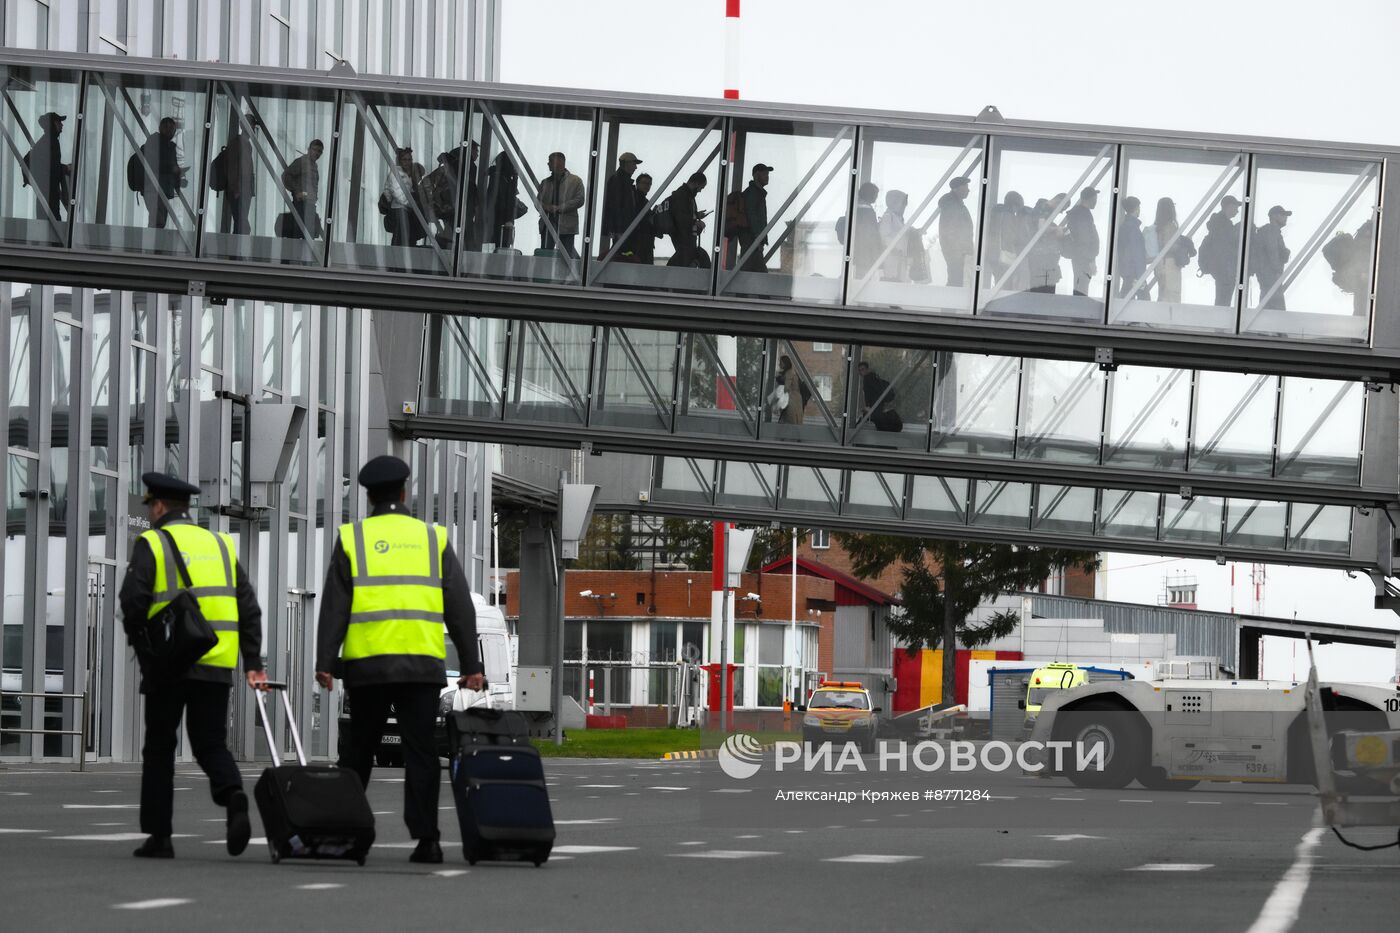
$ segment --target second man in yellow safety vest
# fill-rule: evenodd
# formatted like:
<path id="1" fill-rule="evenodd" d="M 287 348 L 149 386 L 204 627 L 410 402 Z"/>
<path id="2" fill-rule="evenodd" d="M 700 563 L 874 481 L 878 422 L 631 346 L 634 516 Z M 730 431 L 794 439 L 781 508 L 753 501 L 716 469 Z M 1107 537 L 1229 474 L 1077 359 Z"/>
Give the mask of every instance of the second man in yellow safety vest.
<path id="1" fill-rule="evenodd" d="M 329 691 L 337 675 L 345 680 L 350 708 L 350 737 L 341 765 L 355 770 L 367 787 L 376 754 L 390 710 L 396 717 L 405 755 L 404 820 L 417 846 L 409 858 L 414 862 L 441 863 L 437 810 L 442 775 L 433 738 L 439 700 L 446 678 L 446 634 L 451 636 L 462 665 L 459 686 L 484 689 L 484 668 L 478 657 L 475 616 L 469 585 L 443 528 L 414 519 L 404 503 L 410 467 L 397 457 L 381 456 L 370 460 L 358 474 L 372 507 L 369 519 L 342 526 L 330 562 L 320 610 L 316 668 L 317 683 Z"/>

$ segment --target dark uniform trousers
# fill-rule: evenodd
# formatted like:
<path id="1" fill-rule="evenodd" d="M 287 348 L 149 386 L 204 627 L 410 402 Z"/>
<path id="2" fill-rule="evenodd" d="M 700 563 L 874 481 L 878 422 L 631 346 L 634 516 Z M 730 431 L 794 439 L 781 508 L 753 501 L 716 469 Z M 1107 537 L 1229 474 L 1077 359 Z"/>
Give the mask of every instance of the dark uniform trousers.
<path id="1" fill-rule="evenodd" d="M 344 758 L 338 763 L 355 771 L 367 788 L 386 722 L 392 711 L 397 721 L 402 743 L 405 767 L 404 794 L 404 821 L 413 839 L 435 840 L 439 839 L 438 816 L 441 770 L 434 739 L 434 731 L 441 687 L 423 683 L 391 683 L 349 687 L 351 731 Z"/>
<path id="2" fill-rule="evenodd" d="M 230 684 L 193 680 L 183 680 L 173 684 L 156 687 L 146 694 L 140 822 L 142 833 L 158 836 L 171 836 L 175 757 L 178 744 L 178 729 L 182 713 L 196 761 L 209 778 L 212 798 L 217 805 L 226 806 L 233 795 L 242 789 L 241 775 L 226 743 L 228 706 L 231 689 Z"/>

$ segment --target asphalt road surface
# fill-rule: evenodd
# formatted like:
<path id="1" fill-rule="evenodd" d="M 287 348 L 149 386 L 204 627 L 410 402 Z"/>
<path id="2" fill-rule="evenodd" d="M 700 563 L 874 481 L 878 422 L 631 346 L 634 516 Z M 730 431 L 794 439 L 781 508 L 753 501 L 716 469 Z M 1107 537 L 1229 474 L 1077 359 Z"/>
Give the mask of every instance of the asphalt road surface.
<path id="1" fill-rule="evenodd" d="M 423 867 L 406 861 L 412 846 L 401 820 L 402 772 L 380 768 L 369 790 L 380 836 L 367 865 L 305 862 L 271 864 L 255 817 L 253 846 L 237 860 L 224 852 L 222 811 L 210 804 L 205 780 L 192 763 L 178 766 L 175 861 L 135 860 L 139 775 L 134 765 L 97 766 L 80 775 L 61 765 L 12 765 L 0 770 L 0 929 L 8 931 L 196 929 L 441 930 L 745 930 L 1092 931 L 1392 931 L 1400 929 L 1400 852 L 1350 850 L 1316 825 L 1316 800 L 1306 787 L 1216 784 L 1182 792 L 1080 790 L 1063 780 L 991 772 L 881 773 L 868 755 L 866 772 L 814 773 L 766 768 L 747 780 L 731 778 L 713 761 L 547 760 L 559 840 L 546 866 L 464 863 L 449 789 L 441 797 L 445 864 Z M 787 799 L 788 792 L 853 793 L 854 801 Z M 1394 839 L 1394 831 L 1355 830 L 1356 840 L 1374 843 Z M 860 792 L 916 794 L 918 799 L 861 800 Z M 244 766 L 250 788 L 262 765 Z"/>

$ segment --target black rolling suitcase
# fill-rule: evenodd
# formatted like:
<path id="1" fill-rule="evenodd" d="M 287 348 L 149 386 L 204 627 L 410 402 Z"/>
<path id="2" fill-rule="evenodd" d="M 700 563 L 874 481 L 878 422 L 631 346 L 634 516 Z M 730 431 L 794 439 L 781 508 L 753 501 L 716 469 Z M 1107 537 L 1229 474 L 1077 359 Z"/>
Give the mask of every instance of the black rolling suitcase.
<path id="1" fill-rule="evenodd" d="M 255 785 L 254 795 L 274 864 L 285 858 L 354 860 L 362 866 L 375 838 L 374 817 L 359 777 L 350 768 L 308 764 L 284 684 L 269 682 L 268 687 L 280 692 L 298 758 L 298 765 L 282 765 L 267 713 L 263 691 L 254 691 L 274 766 L 265 769 Z"/>
<path id="2" fill-rule="evenodd" d="M 531 861 L 538 867 L 547 860 L 556 836 L 541 759 L 528 740 L 524 717 L 512 711 L 472 710 L 453 712 L 449 719 L 454 751 L 451 763 L 451 781 L 462 834 L 464 856 L 470 865 L 482 860 Z"/>

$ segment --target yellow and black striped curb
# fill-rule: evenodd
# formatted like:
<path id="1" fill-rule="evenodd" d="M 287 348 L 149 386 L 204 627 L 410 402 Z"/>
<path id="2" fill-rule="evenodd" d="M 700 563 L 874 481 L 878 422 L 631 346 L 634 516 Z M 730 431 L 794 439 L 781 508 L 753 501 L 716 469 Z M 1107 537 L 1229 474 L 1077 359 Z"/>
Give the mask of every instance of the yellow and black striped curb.
<path id="1" fill-rule="evenodd" d="M 711 760 L 717 758 L 719 751 L 719 747 L 709 749 L 667 752 L 659 760 L 666 761 L 695 760 Z M 774 748 L 772 743 L 760 746 L 759 750 L 765 752 Z"/>

